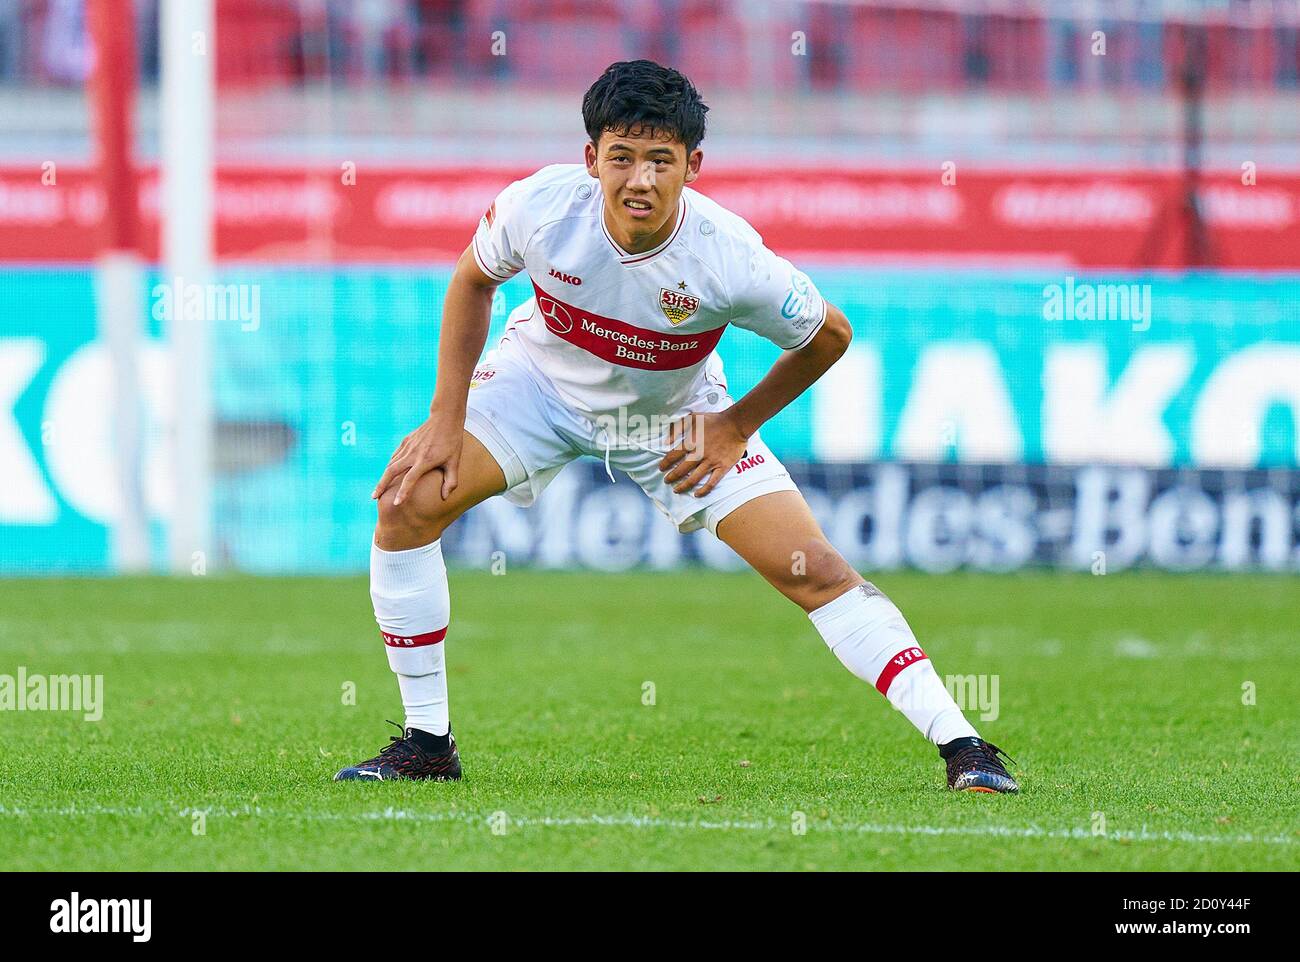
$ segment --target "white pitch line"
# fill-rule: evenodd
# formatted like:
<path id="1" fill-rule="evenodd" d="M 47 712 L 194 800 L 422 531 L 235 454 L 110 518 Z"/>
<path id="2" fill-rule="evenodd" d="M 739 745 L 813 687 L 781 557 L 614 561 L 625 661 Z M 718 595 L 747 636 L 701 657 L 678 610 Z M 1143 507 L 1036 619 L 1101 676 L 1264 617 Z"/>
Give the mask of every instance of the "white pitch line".
<path id="1" fill-rule="evenodd" d="M 1063 839 L 1079 841 L 1096 840 L 1115 842 L 1173 842 L 1193 844 L 1256 844 L 1289 846 L 1300 844 L 1300 836 L 1276 835 L 1209 835 L 1182 831 L 1118 830 L 1099 836 L 1084 828 L 1044 828 L 1040 826 L 944 826 L 808 821 L 808 831 L 818 833 Z M 187 817 L 199 814 L 216 818 L 262 818 L 307 821 L 344 822 L 407 821 L 421 823 L 459 823 L 486 828 L 496 813 L 440 812 L 391 808 L 361 812 L 296 812 L 249 806 L 235 808 L 215 807 L 168 810 L 93 805 L 35 809 L 0 805 L 0 817 L 118 817 L 141 818 Z M 619 827 L 752 832 L 790 831 L 790 823 L 771 819 L 750 821 L 672 819 L 631 814 L 560 816 L 513 816 L 505 812 L 508 827 Z"/>

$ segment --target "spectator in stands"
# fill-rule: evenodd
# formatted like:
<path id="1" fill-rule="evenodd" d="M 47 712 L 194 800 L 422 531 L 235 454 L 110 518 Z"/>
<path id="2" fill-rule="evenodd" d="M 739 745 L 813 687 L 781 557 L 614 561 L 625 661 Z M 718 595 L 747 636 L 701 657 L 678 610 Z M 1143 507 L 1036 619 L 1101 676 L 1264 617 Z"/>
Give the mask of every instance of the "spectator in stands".
<path id="1" fill-rule="evenodd" d="M 152 84 L 157 82 L 160 70 L 158 0 L 136 0 L 136 37 L 140 80 L 145 83 Z"/>
<path id="2" fill-rule="evenodd" d="M 89 72 L 89 43 L 86 30 L 83 0 L 49 0 L 42 49 L 42 62 L 44 77 L 56 83 L 78 85 L 83 84 Z"/>
<path id="3" fill-rule="evenodd" d="M 24 4 L 12 2 L 0 3 L 0 81 L 16 81 L 23 77 L 25 70 L 23 54 L 26 32 Z"/>
<path id="4" fill-rule="evenodd" d="M 369 76 L 387 76 L 391 70 L 391 60 L 389 43 L 392 31 L 403 20 L 403 10 L 399 0 L 355 0 L 352 14 L 357 44 L 357 52 L 363 69 Z"/>
<path id="5" fill-rule="evenodd" d="M 468 68 L 466 53 L 467 33 L 467 0 L 410 0 L 418 31 L 418 41 L 415 48 L 415 72 L 419 75 L 428 75 L 444 64 L 449 64 L 457 78 L 465 78 Z"/>
<path id="6" fill-rule="evenodd" d="M 327 7 L 328 52 L 331 76 L 341 79 L 364 77 L 373 79 L 387 77 L 396 72 L 391 42 L 394 31 L 399 29 L 408 16 L 403 0 L 329 0 Z"/>

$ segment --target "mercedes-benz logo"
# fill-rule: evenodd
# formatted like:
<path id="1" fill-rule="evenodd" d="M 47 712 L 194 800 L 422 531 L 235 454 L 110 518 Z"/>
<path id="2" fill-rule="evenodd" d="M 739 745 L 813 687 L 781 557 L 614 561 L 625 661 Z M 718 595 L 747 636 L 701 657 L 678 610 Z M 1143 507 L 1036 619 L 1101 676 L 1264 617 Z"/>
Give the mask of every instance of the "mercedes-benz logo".
<path id="1" fill-rule="evenodd" d="M 571 316 L 565 307 L 549 297 L 539 297 L 538 306 L 546 320 L 546 326 L 556 334 L 567 334 L 572 330 L 573 324 Z"/>

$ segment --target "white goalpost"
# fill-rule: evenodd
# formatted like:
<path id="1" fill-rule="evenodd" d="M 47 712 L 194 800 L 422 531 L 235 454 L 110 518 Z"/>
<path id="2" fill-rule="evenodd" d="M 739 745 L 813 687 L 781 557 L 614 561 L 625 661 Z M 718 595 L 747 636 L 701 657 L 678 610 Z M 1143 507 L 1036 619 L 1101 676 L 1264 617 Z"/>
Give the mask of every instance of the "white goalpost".
<path id="1" fill-rule="evenodd" d="M 182 287 L 173 291 L 173 305 L 184 303 L 183 288 L 195 284 L 205 289 L 212 279 L 215 176 L 214 157 L 216 40 L 212 0 L 162 0 L 160 11 L 161 78 L 160 83 L 161 256 L 163 283 Z M 189 320 L 180 309 L 174 310 L 168 331 L 174 375 L 174 472 L 175 496 L 168 551 L 171 570 L 177 574 L 208 570 L 215 560 L 212 536 L 214 410 L 212 396 L 212 318 Z"/>

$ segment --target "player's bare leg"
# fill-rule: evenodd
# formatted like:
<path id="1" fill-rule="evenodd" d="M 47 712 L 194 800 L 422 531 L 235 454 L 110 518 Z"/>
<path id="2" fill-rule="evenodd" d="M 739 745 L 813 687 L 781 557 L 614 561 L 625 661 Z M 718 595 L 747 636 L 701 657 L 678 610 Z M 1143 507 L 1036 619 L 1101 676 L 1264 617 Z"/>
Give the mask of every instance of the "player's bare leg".
<path id="1" fill-rule="evenodd" d="M 381 549 L 391 552 L 421 547 L 439 539 L 446 528 L 465 511 L 488 498 L 505 490 L 506 479 L 499 465 L 479 440 L 465 431 L 461 456 L 459 484 L 445 500 L 442 496 L 443 473 L 439 470 L 432 471 L 420 478 L 400 505 L 394 503 L 399 486 L 394 485 L 386 490 L 379 500 L 379 519 L 375 534 L 375 542 Z"/>
<path id="2" fill-rule="evenodd" d="M 742 505 L 723 518 L 717 528 L 717 535 L 780 592 L 806 612 L 812 612 L 866 581 L 833 547 L 822 532 L 802 496 L 796 491 L 778 491 L 757 498 Z"/>
<path id="3" fill-rule="evenodd" d="M 981 739 L 961 712 L 920 647 L 905 619 L 891 601 L 858 573 L 826 539 L 802 496 L 796 491 L 779 491 L 760 496 L 731 512 L 717 525 L 717 534 L 774 587 L 806 612 L 832 651 L 853 674 L 876 687 L 926 737 L 937 745 L 947 764 L 949 788 L 989 792 L 1016 792 L 1019 788 L 998 759 L 998 750 Z"/>
<path id="4" fill-rule="evenodd" d="M 371 596 L 391 668 L 397 674 L 406 713 L 405 726 L 377 756 L 339 771 L 335 780 L 458 779 L 461 773 L 459 756 L 450 728 L 445 671 L 444 641 L 450 616 L 450 599 L 440 540 L 443 531 L 466 510 L 505 489 L 507 483 L 499 465 L 477 439 L 465 431 L 459 460 L 457 486 L 444 498 L 444 473 L 440 468 L 428 472 L 407 488 L 401 503 L 397 503 L 398 483 L 387 488 L 379 499 L 379 516 L 371 558 Z"/>

